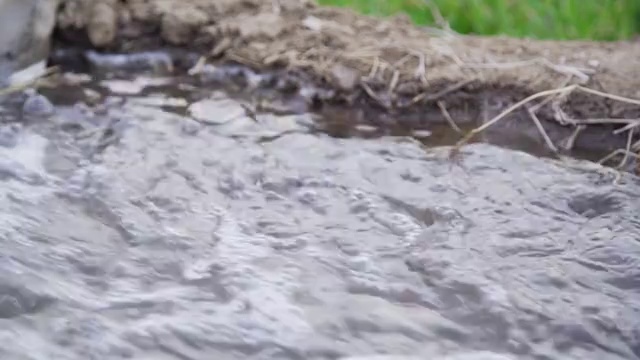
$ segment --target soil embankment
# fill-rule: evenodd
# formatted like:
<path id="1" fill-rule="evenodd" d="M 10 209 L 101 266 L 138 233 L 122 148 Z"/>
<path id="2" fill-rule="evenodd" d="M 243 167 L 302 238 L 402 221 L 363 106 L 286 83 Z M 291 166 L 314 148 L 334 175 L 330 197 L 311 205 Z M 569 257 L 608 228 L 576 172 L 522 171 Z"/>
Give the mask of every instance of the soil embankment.
<path id="1" fill-rule="evenodd" d="M 612 147 L 627 144 L 633 130 L 612 132 L 619 128 L 631 129 L 640 115 L 640 93 L 640 49 L 637 42 L 625 41 L 610 43 L 588 42 L 560 42 L 466 36 L 416 27 L 405 17 L 379 19 L 357 14 L 349 10 L 320 7 L 307 0 L 129 0 L 66 0 L 58 13 L 56 38 L 58 46 L 85 45 L 112 52 L 119 51 L 129 52 L 170 46 L 185 47 L 207 56 L 208 61 L 236 62 L 258 70 L 286 69 L 317 85 L 330 88 L 333 92 L 319 100 L 373 106 L 378 112 L 401 115 L 414 124 L 429 121 L 454 121 L 458 124 L 490 120 L 513 104 L 541 91 L 550 91 L 510 113 L 505 119 L 523 118 L 531 127 L 537 119 L 542 120 L 554 145 L 567 147 L 606 142 Z M 594 90 L 586 93 L 582 87 Z"/>

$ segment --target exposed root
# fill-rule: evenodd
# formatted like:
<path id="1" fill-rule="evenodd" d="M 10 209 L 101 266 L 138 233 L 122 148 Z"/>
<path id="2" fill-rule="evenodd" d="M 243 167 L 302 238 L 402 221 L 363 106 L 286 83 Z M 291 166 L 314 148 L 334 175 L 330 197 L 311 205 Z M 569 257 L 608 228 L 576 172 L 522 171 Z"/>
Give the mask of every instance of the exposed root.
<path id="1" fill-rule="evenodd" d="M 633 136 L 633 131 L 629 129 L 628 133 L 627 142 L 625 150 L 625 154 L 618 166 L 619 169 L 622 169 L 626 164 L 628 160 L 629 156 L 628 154 L 632 153 L 631 151 Z"/>
<path id="2" fill-rule="evenodd" d="M 626 103 L 640 106 L 640 100 L 608 93 L 601 91 L 581 86 L 577 86 L 576 89 L 577 89 L 590 94 Z"/>
<path id="3" fill-rule="evenodd" d="M 640 120 L 638 119 L 630 119 L 629 121 L 628 119 L 628 124 L 622 128 L 614 130 L 614 132 L 613 133 L 617 135 L 618 134 L 623 133 L 628 130 L 631 134 L 635 128 L 639 126 L 640 126 Z"/>
<path id="4" fill-rule="evenodd" d="M 615 157 L 620 155 L 624 155 L 626 160 L 627 158 L 632 157 L 636 159 L 636 160 L 640 160 L 640 155 L 625 149 L 617 149 L 597 162 L 598 164 L 603 165 L 607 162 Z"/>
<path id="5" fill-rule="evenodd" d="M 520 101 L 513 105 L 482 125 L 472 130 L 468 133 L 455 145 L 451 151 L 451 156 L 456 156 L 459 152 L 460 148 L 470 141 L 474 136 L 495 124 L 523 106 L 537 99 L 545 97 L 564 98 L 574 91 L 581 91 L 590 94 L 626 103 L 640 106 L 640 100 L 630 98 L 616 95 L 574 84 L 555 89 L 538 92 Z M 565 122 L 575 126 L 589 124 L 627 124 L 622 129 L 616 130 L 615 134 L 626 131 L 630 132 L 626 150 L 618 149 L 600 161 L 604 162 L 622 153 L 626 155 L 624 161 L 626 164 L 627 158 L 632 152 L 634 145 L 640 147 L 640 141 L 632 144 L 633 134 L 633 130 L 640 125 L 639 119 L 601 119 L 575 120 L 568 117 L 559 107 L 559 103 L 555 102 L 554 109 L 560 122 Z M 557 147 L 552 143 L 531 107 L 528 110 L 530 116 L 535 123 L 542 136 L 547 144 L 552 150 L 557 151 Z M 575 142 L 575 136 L 571 142 Z"/>
<path id="6" fill-rule="evenodd" d="M 545 130 L 541 122 L 538 118 L 534 111 L 530 108 L 527 109 L 527 110 L 530 117 L 535 124 L 538 130 L 545 141 L 547 145 L 553 152 L 557 153 L 558 149 L 548 135 Z"/>
<path id="7" fill-rule="evenodd" d="M 450 115 L 446 108 L 446 107 L 443 101 L 437 101 L 437 104 L 442 113 L 443 116 L 449 124 L 453 130 L 459 133 L 462 133 L 462 131 L 458 126 Z"/>
<path id="8" fill-rule="evenodd" d="M 576 163 L 575 159 L 560 156 L 560 163 L 563 167 L 576 170 L 596 173 L 602 176 L 612 176 L 612 183 L 616 184 L 620 181 L 622 177 L 622 173 L 618 170 L 613 168 L 602 166 L 601 164 L 590 162 L 578 162 Z"/>
<path id="9" fill-rule="evenodd" d="M 576 126 L 573 132 L 568 138 L 565 143 L 564 148 L 564 149 L 568 151 L 572 150 L 575 144 L 575 142 L 577 138 L 582 131 L 586 129 L 586 125 L 579 125 L 577 126 Z"/>
<path id="10" fill-rule="evenodd" d="M 628 161 L 631 157 L 637 159 L 635 160 L 640 160 L 640 155 L 639 155 L 633 151 L 633 142 L 632 144 L 633 136 L 633 131 L 628 129 L 628 133 L 626 147 L 623 149 L 618 149 L 612 152 L 598 161 L 598 163 L 602 165 L 606 163 L 619 155 L 624 155 L 616 167 L 618 170 L 622 169 L 626 166 Z"/>
<path id="11" fill-rule="evenodd" d="M 554 108 L 557 104 L 560 111 L 562 110 L 559 105 L 560 103 L 560 95 L 555 95 L 557 96 L 550 96 L 547 98 L 532 106 L 531 108 L 534 113 L 537 113 L 537 111 L 545 106 L 549 103 L 553 103 Z M 567 76 L 566 78 L 558 87 L 562 88 L 563 87 L 569 86 L 571 84 L 572 76 Z"/>
<path id="12" fill-rule="evenodd" d="M 390 109 L 390 105 L 378 96 L 371 88 L 367 83 L 363 82 L 362 81 L 361 86 L 365 92 L 371 99 L 375 100 L 378 105 L 386 109 Z"/>
<path id="13" fill-rule="evenodd" d="M 468 133 L 454 146 L 453 150 L 458 151 L 463 145 L 467 143 L 476 135 L 482 132 L 513 112 L 521 107 L 534 100 L 542 97 L 570 92 L 576 89 L 579 85 L 570 85 L 562 88 L 543 91 L 532 95 L 522 100 L 511 106 L 484 124 L 472 130 Z"/>

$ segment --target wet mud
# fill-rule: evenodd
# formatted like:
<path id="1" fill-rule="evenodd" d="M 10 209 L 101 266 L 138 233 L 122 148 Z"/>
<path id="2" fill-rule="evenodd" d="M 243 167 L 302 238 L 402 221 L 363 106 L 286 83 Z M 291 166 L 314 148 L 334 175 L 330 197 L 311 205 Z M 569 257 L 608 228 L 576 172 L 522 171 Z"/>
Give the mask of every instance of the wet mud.
<path id="1" fill-rule="evenodd" d="M 0 148 L 0 209 L 2 258 L 0 270 L 0 357 L 11 359 L 212 359 L 431 359 L 444 360 L 467 359 L 640 359 L 640 303 L 637 296 L 640 222 L 637 199 L 640 181 L 626 174 L 616 182 L 614 174 L 583 160 L 557 161 L 482 143 L 466 146 L 460 164 L 451 164 L 448 147 L 426 147 L 412 136 L 386 133 L 369 138 L 351 133 L 328 134 L 317 115 L 304 112 L 284 114 L 246 107 L 250 102 L 232 89 L 205 87 L 161 76 L 127 78 L 64 74 L 65 86 L 18 94 L 4 100 Z"/>

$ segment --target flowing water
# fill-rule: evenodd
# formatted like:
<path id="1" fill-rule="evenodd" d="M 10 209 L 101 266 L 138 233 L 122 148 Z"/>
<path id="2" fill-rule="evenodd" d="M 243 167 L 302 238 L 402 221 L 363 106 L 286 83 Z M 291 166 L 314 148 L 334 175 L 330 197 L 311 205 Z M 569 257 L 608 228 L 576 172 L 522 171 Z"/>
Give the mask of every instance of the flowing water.
<path id="1" fill-rule="evenodd" d="M 111 80 L 101 89 L 86 85 L 42 92 L 57 105 L 51 110 L 31 96 L 27 107 L 22 96 L 3 104 L 0 134 L 0 359 L 19 360 L 345 359 L 640 359 L 640 180 L 626 175 L 616 184 L 609 171 L 578 161 L 561 162 L 487 144 L 468 145 L 459 163 L 450 162 L 447 147 L 429 147 L 409 136 L 337 137 L 321 132 L 312 114 L 248 114 L 237 99 L 207 89 L 207 98 L 193 106 L 192 93 L 203 94 L 203 90 L 158 79 L 141 79 L 131 82 Z"/>

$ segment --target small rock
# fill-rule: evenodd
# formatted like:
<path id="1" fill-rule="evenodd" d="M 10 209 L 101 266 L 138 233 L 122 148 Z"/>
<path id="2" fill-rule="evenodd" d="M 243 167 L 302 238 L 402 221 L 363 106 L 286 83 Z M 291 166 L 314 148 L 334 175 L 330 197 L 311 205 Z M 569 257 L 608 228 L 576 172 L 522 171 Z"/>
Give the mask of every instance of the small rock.
<path id="1" fill-rule="evenodd" d="M 181 129 L 184 134 L 193 136 L 197 134 L 201 129 L 202 125 L 196 121 L 190 119 L 186 119 L 182 124 Z"/>
<path id="2" fill-rule="evenodd" d="M 185 44 L 192 40 L 194 35 L 195 30 L 204 25 L 209 21 L 208 15 L 204 12 L 193 6 L 182 6 L 177 8 L 174 12 L 166 14 L 163 18 L 161 28 L 163 38 L 172 44 L 177 45 Z"/>
<path id="3" fill-rule="evenodd" d="M 97 47 L 103 47 L 112 43 L 115 39 L 118 25 L 117 22 L 117 12 L 111 5 L 101 2 L 96 2 L 91 9 L 90 20 L 87 26 L 87 34 L 92 44 Z"/>
<path id="4" fill-rule="evenodd" d="M 432 135 L 432 132 L 428 130 L 424 129 L 419 129 L 421 130 L 414 130 L 413 132 L 413 136 L 420 138 L 424 138 L 429 137 Z"/>
<path id="5" fill-rule="evenodd" d="M 65 84 L 70 85 L 80 85 L 85 84 L 91 82 L 92 79 L 90 75 L 86 74 L 68 72 L 63 74 L 62 75 L 62 80 Z"/>
<path id="6" fill-rule="evenodd" d="M 322 30 L 323 22 L 318 18 L 314 16 L 309 16 L 302 21 L 303 26 L 310 30 L 317 32 L 319 32 Z"/>
<path id="7" fill-rule="evenodd" d="M 223 99 L 219 100 L 213 99 L 207 99 L 194 103 L 189 106 L 188 110 L 192 117 L 199 121 L 213 125 L 220 125 L 243 116 L 246 114 L 244 108 L 237 102 L 230 100 Z"/>
<path id="8" fill-rule="evenodd" d="M 47 117 L 53 115 L 55 112 L 55 108 L 51 102 L 44 96 L 40 94 L 34 92 L 29 94 L 26 100 L 23 105 L 22 109 L 23 115 L 34 117 Z"/>
<path id="9" fill-rule="evenodd" d="M 344 35 L 355 35 L 355 31 L 351 27 L 332 20 L 321 19 L 314 16 L 308 16 L 302 21 L 302 25 L 308 29 L 314 31 L 318 32 L 323 31 L 327 31 L 340 33 Z"/>
<path id="10" fill-rule="evenodd" d="M 101 98 L 101 97 L 100 93 L 94 90 L 90 89 L 84 89 L 84 94 L 88 102 L 94 104 L 98 103 Z"/>
<path id="11" fill-rule="evenodd" d="M 172 80 L 168 78 L 154 78 L 138 77 L 133 80 L 121 80 L 117 79 L 109 80 L 103 80 L 100 85 L 106 88 L 113 93 L 127 95 L 136 95 L 140 93 L 148 87 L 169 85 L 172 84 Z"/>
<path id="12" fill-rule="evenodd" d="M 376 126 L 365 124 L 357 124 L 359 125 L 355 125 L 355 128 L 359 133 L 364 134 L 370 134 L 374 133 L 379 129 L 375 127 Z"/>
<path id="13" fill-rule="evenodd" d="M 265 37 L 270 39 L 274 39 L 284 31 L 286 22 L 282 17 L 277 14 L 271 13 L 262 13 L 257 15 L 241 16 L 233 20 L 239 24 L 243 24 L 238 29 L 242 37 L 246 39 L 250 38 Z"/>
<path id="14" fill-rule="evenodd" d="M 331 69 L 331 75 L 333 79 L 342 90 L 353 90 L 359 82 L 359 76 L 358 72 L 354 69 L 345 66 L 340 64 L 335 64 Z"/>

